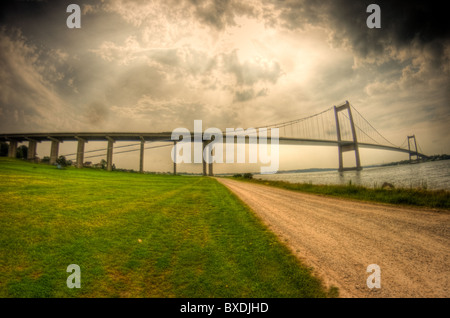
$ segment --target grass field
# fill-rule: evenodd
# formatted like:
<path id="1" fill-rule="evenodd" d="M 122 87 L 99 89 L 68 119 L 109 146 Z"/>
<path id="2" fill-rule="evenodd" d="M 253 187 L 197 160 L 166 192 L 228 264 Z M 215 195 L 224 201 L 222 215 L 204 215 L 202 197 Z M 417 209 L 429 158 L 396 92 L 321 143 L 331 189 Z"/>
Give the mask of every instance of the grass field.
<path id="1" fill-rule="evenodd" d="M 253 213 L 224 187 L 212 178 L 185 176 L 151 175 L 70 168 L 62 170 L 52 166 L 28 163 L 13 159 L 0 158 L 0 297 L 325 297 L 338 295 L 336 289 L 325 290 L 320 282 L 260 222 Z M 66 270 L 71 263 L 81 267 L 81 288 L 67 288 L 66 281 L 69 275 Z"/>
<path id="2" fill-rule="evenodd" d="M 443 190 L 429 190 L 417 188 L 396 188 L 392 189 L 382 188 L 370 188 L 351 184 L 345 185 L 319 185 L 308 183 L 292 183 L 284 181 L 277 181 L 249 178 L 238 177 L 234 178 L 242 181 L 252 182 L 277 187 L 285 189 L 310 193 L 329 196 L 341 197 L 349 199 L 393 204 L 409 206 L 416 206 L 445 209 L 450 209 L 450 192 Z"/>

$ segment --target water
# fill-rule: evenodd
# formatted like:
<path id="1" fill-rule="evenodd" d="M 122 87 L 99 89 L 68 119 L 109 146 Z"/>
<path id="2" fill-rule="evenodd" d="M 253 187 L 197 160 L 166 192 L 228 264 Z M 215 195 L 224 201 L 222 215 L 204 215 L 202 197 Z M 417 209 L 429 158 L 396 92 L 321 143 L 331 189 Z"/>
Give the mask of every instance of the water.
<path id="1" fill-rule="evenodd" d="M 338 171 L 329 171 L 297 173 L 285 173 L 270 175 L 256 175 L 253 177 L 262 179 L 286 181 L 293 183 L 332 184 L 347 184 L 351 181 L 352 184 L 365 186 L 370 188 L 379 187 L 385 182 L 392 184 L 397 188 L 426 188 L 429 190 L 438 190 L 436 189 L 450 190 L 450 160 L 444 160 L 440 161 L 432 161 L 423 163 L 392 166 L 365 168 L 361 171 L 347 171 L 339 173 Z"/>

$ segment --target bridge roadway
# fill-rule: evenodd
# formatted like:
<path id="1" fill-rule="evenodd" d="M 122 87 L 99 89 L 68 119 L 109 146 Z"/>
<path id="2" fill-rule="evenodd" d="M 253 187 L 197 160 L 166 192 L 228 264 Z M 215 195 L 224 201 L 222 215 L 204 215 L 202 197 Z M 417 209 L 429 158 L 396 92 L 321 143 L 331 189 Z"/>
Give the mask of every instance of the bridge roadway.
<path id="1" fill-rule="evenodd" d="M 18 142 L 28 142 L 28 160 L 34 160 L 36 156 L 36 144 L 47 140 L 52 142 L 50 157 L 50 163 L 54 164 L 58 156 L 59 143 L 66 141 L 78 141 L 77 154 L 77 167 L 83 167 L 84 151 L 84 144 L 89 141 L 108 141 L 107 154 L 107 169 L 111 171 L 112 165 L 113 143 L 117 141 L 134 141 L 141 142 L 140 157 L 140 172 L 143 172 L 144 143 L 148 141 L 154 142 L 156 141 L 177 143 L 171 139 L 172 132 L 147 133 L 137 132 L 128 133 L 120 132 L 101 133 L 99 132 L 83 132 L 77 133 L 71 132 L 60 133 L 51 132 L 47 133 L 26 133 L 0 134 L 0 141 L 9 142 L 9 157 L 15 157 Z M 326 146 L 339 146 L 354 145 L 353 141 L 337 140 L 325 140 L 297 138 L 279 137 L 279 144 L 284 145 L 303 145 Z M 358 147 L 402 152 L 427 158 L 426 155 L 410 150 L 392 146 L 376 144 L 362 143 L 357 142 Z M 191 133 L 191 140 L 200 140 L 195 138 L 203 138 L 195 133 Z M 235 142 L 242 142 L 243 139 L 247 142 L 250 137 L 246 136 L 245 139 L 236 138 Z M 203 174 L 206 175 L 206 165 L 203 161 Z M 212 170 L 212 163 L 209 166 L 209 175 L 213 175 Z M 174 173 L 176 173 L 176 165 L 174 162 Z M 225 142 L 226 133 L 223 133 Z M 270 143 L 270 135 L 267 142 Z M 205 148 L 207 143 L 203 143 Z"/>

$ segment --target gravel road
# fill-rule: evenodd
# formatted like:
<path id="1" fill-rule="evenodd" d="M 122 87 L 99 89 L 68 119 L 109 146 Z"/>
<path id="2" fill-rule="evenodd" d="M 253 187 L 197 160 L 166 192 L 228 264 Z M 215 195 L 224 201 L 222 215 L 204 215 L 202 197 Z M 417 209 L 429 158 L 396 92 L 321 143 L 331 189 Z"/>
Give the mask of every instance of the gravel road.
<path id="1" fill-rule="evenodd" d="M 401 298 L 449 297 L 449 272 L 450 239 L 449 234 L 450 212 L 423 208 L 408 208 L 382 204 L 367 203 L 302 193 L 256 184 L 221 178 L 216 179 L 226 186 L 251 208 L 254 212 L 301 260 L 305 264 L 312 267 L 315 274 L 322 279 L 327 286 L 335 286 L 339 288 L 340 297 L 356 297 L 360 298 L 379 297 Z M 377 264 L 380 268 L 380 288 L 368 288 L 366 281 L 372 273 L 367 272 L 367 267 L 371 264 Z"/>

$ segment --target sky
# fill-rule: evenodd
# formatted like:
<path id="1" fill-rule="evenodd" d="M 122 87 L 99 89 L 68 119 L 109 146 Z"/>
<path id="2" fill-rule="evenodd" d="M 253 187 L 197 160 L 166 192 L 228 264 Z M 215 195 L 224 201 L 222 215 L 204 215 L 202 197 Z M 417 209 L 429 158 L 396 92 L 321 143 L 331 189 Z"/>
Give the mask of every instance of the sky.
<path id="1" fill-rule="evenodd" d="M 195 119 L 202 119 L 203 127 L 232 128 L 246 128 L 286 121 L 311 115 L 348 100 L 358 111 L 392 143 L 400 146 L 409 135 L 415 134 L 422 151 L 427 155 L 450 153 L 449 121 L 450 117 L 450 37 L 446 10 L 436 1 L 363 1 L 337 0 L 315 1 L 308 0 L 288 1 L 213 1 L 209 0 L 159 1 L 122 0 L 100 1 L 1 1 L 0 9 L 0 133 L 39 132 L 160 132 L 182 127 L 192 130 Z M 280 169 L 293 169 L 337 166 L 337 149 L 332 147 L 281 146 L 280 151 Z M 156 150 L 146 150 L 146 168 L 166 170 L 171 168 L 169 148 Z M 385 151 L 361 150 L 362 165 L 407 159 L 407 155 Z M 381 28 L 368 28 L 366 7 L 372 3 L 378 4 L 381 10 Z M 70 14 L 65 11 L 72 2 L 81 7 L 81 28 L 67 28 L 66 21 Z M 137 152 L 114 156 L 118 166 L 137 169 L 138 164 Z M 49 143 L 40 143 L 37 154 L 41 157 L 49 154 Z M 61 145 L 61 153 L 72 153 L 76 145 L 68 142 Z M 89 142 L 86 149 L 95 149 L 103 145 Z"/>

